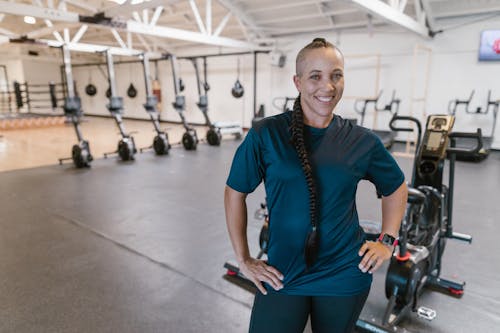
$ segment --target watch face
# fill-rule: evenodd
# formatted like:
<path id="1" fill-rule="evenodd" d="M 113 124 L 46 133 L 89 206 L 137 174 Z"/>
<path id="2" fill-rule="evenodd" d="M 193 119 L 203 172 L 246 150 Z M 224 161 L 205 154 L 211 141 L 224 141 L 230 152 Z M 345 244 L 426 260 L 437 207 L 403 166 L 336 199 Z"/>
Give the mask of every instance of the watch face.
<path id="1" fill-rule="evenodd" d="M 394 244 L 395 240 L 395 238 L 387 234 L 384 234 L 382 240 L 380 241 L 384 244 L 386 244 L 392 246 Z"/>

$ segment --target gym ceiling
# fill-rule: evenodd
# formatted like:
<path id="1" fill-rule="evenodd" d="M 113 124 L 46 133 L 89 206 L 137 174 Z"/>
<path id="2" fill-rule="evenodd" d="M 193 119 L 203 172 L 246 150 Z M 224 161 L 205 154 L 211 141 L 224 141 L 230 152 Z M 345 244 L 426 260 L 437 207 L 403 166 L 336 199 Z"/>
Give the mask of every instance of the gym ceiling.
<path id="1" fill-rule="evenodd" d="M 111 46 L 113 55 L 130 55 L 144 52 L 159 53 L 177 53 L 199 45 L 244 49 L 263 49 L 278 50 L 297 35 L 327 32 L 359 31 L 367 33 L 374 31 L 409 31 L 427 39 L 452 27 L 482 20 L 500 13 L 500 0 L 335 0 L 331 1 L 311 0 L 88 0 L 30 0 L 12 1 L 0 0 L 0 44 L 19 43 L 40 45 L 59 46 L 63 43 L 69 44 L 70 50 L 89 52 L 101 51 Z"/>

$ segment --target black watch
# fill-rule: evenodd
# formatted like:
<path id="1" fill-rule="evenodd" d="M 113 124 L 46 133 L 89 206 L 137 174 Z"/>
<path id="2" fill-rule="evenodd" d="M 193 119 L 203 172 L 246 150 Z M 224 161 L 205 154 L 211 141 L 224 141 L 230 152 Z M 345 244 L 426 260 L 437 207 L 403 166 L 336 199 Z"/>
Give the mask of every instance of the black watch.
<path id="1" fill-rule="evenodd" d="M 385 245 L 391 246 L 392 247 L 396 247 L 397 243 L 397 239 L 394 237 L 386 233 L 381 233 L 378 239 L 378 241 Z"/>

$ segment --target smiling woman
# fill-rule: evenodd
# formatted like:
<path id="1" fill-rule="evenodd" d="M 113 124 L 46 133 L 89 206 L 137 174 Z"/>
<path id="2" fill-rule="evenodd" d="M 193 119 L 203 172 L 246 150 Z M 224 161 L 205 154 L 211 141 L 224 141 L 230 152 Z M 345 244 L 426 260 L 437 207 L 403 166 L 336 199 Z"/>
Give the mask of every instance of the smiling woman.
<path id="1" fill-rule="evenodd" d="M 334 110 L 342 96 L 344 85 L 344 63 L 342 53 L 332 44 L 321 38 L 316 38 L 298 53 L 294 81 L 299 94 L 291 111 L 261 120 L 251 129 L 235 155 L 225 189 L 226 222 L 235 253 L 240 265 L 240 271 L 260 289 L 255 298 L 250 325 L 250 332 L 302 332 L 309 317 L 314 332 L 351 332 L 368 295 L 372 279 L 371 274 L 377 270 L 383 262 L 391 257 L 393 246 L 377 242 L 368 242 L 360 226 L 356 209 L 356 192 L 359 181 L 366 179 L 372 182 L 383 196 L 382 201 L 383 220 L 382 232 L 392 237 L 397 235 L 405 207 L 407 192 L 403 173 L 381 142 L 371 131 L 355 125 L 335 114 Z M 264 178 L 269 212 L 269 241 L 267 261 L 250 258 L 246 234 L 246 196 L 255 190 Z"/>

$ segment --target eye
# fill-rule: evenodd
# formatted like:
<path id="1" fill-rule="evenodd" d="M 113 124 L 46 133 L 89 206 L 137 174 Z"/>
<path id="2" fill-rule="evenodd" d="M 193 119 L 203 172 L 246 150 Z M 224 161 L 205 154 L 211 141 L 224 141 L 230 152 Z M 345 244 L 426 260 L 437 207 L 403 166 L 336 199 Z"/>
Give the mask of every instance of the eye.
<path id="1" fill-rule="evenodd" d="M 337 81 L 343 78 L 343 73 L 335 73 L 334 75 L 333 73 L 333 78 L 331 78 L 335 81 Z"/>
<path id="2" fill-rule="evenodd" d="M 310 77 L 310 79 L 314 80 L 318 80 L 320 79 L 320 75 L 318 74 L 312 74 Z"/>

